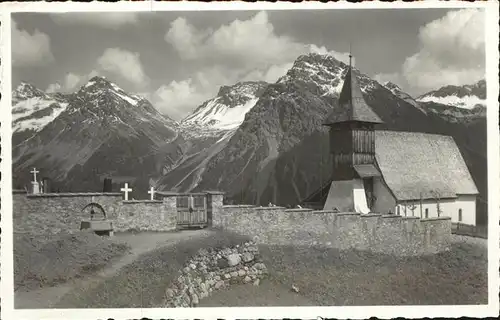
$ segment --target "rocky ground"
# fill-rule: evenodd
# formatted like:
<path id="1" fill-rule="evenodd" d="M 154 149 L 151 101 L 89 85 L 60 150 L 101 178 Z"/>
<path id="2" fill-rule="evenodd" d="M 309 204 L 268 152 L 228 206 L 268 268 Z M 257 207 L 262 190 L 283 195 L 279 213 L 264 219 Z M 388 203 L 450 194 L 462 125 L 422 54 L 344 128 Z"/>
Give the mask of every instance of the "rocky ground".
<path id="1" fill-rule="evenodd" d="M 257 244 L 252 241 L 248 241 L 231 247 L 226 247 L 218 250 L 212 248 L 202 249 L 193 257 L 187 261 L 182 269 L 178 271 L 178 276 L 167 288 L 166 293 L 166 297 L 164 305 L 168 307 L 194 307 L 199 305 L 200 301 L 214 292 L 227 290 L 230 286 L 246 284 L 248 285 L 259 286 L 261 281 L 267 274 L 267 267 L 262 261 Z"/>
<path id="2" fill-rule="evenodd" d="M 450 251 L 435 255 L 416 257 L 399 258 L 387 255 L 364 252 L 270 246 L 259 246 L 264 262 L 269 267 L 269 276 L 261 282 L 259 287 L 232 287 L 225 291 L 219 291 L 201 301 L 200 306 L 251 306 L 326 305 L 345 306 L 368 305 L 395 305 L 484 304 L 488 302 L 487 277 L 487 240 L 453 235 L 453 244 Z"/>

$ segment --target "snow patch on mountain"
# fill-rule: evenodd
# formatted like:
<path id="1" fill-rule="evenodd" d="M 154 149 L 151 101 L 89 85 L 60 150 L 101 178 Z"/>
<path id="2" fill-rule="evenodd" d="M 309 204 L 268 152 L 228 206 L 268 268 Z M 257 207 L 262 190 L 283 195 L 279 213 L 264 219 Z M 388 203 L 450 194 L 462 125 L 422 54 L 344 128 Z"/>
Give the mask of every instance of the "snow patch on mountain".
<path id="1" fill-rule="evenodd" d="M 112 91 L 112 93 L 134 106 L 137 106 L 138 102 L 138 100 L 134 99 L 133 98 L 118 91 Z"/>
<path id="2" fill-rule="evenodd" d="M 321 92 L 318 93 L 322 96 L 339 96 L 343 85 L 343 80 L 349 66 L 339 61 L 332 56 L 327 54 L 310 53 L 310 54 L 300 56 L 295 62 L 292 68 L 288 71 L 286 75 L 280 78 L 277 83 L 285 84 L 290 81 L 294 80 L 301 79 L 305 82 L 315 84 Z M 357 77 L 362 93 L 369 94 L 380 85 L 378 83 L 362 73 L 357 69 L 353 67 L 353 70 Z"/>
<path id="3" fill-rule="evenodd" d="M 38 132 L 55 119 L 65 110 L 69 103 L 58 103 L 53 100 L 41 100 L 38 98 L 33 98 L 22 101 L 12 108 L 13 128 L 13 132 L 22 132 L 28 130 L 32 130 Z M 43 114 L 37 118 L 36 114 Z"/>
<path id="4" fill-rule="evenodd" d="M 397 85 L 389 81 L 383 84 L 384 87 L 390 91 L 397 97 L 407 102 L 424 113 L 425 114 L 427 114 L 427 111 L 411 96 L 405 92 Z"/>
<path id="5" fill-rule="evenodd" d="M 486 105 L 486 100 L 480 98 L 476 96 L 471 95 L 459 97 L 454 95 L 443 97 L 438 97 L 430 95 L 419 98 L 419 102 L 433 102 L 441 104 L 448 105 L 460 108 L 471 109 L 478 105 Z"/>
<path id="6" fill-rule="evenodd" d="M 22 132 L 28 130 L 32 130 L 36 132 L 40 131 L 44 127 L 55 119 L 59 114 L 65 110 L 68 105 L 61 96 L 59 96 L 48 94 L 40 90 L 28 83 L 23 82 L 12 92 L 12 114 L 13 132 Z"/>
<path id="7" fill-rule="evenodd" d="M 457 86 L 453 85 L 445 86 L 433 91 L 424 94 L 417 98 L 417 101 L 422 102 L 432 102 L 446 105 L 466 109 L 472 109 L 477 106 L 486 106 L 486 80 L 481 80 L 476 83 L 468 85 Z"/>
<path id="8" fill-rule="evenodd" d="M 214 133 L 218 131 L 222 131 L 233 130 L 239 127 L 244 120 L 246 115 L 256 104 L 262 91 L 268 84 L 264 82 L 243 82 L 230 86 L 225 86 L 221 87 L 217 96 L 205 102 L 190 115 L 181 121 L 181 126 L 185 131 L 196 132 L 200 135 Z"/>
<path id="9" fill-rule="evenodd" d="M 237 105 L 233 107 L 229 107 L 220 102 L 221 98 L 217 98 L 209 102 L 204 109 L 186 119 L 185 123 L 194 122 L 198 124 L 202 124 L 207 125 L 215 129 L 224 130 L 230 130 L 238 127 L 243 122 L 248 111 L 250 111 L 255 105 L 258 100 L 259 99 L 254 97 L 242 104 Z"/>

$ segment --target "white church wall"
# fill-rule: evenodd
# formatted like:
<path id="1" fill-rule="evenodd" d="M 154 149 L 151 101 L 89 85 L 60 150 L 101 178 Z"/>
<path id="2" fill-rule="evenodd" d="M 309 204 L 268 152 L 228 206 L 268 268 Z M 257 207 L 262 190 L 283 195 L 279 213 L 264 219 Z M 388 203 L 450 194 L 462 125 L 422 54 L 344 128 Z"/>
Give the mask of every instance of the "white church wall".
<path id="1" fill-rule="evenodd" d="M 392 194 L 386 186 L 381 177 L 375 177 L 374 180 L 374 193 L 376 197 L 374 204 L 373 211 L 377 213 L 386 214 L 390 211 L 393 213 L 396 213 L 395 209 L 396 205 L 396 202 Z"/>
<path id="2" fill-rule="evenodd" d="M 460 195 L 456 201 L 455 219 L 452 215 L 452 223 L 458 222 L 469 225 L 476 225 L 476 195 Z M 462 209 L 462 221 L 459 221 L 459 210 Z"/>
<path id="3" fill-rule="evenodd" d="M 354 208 L 355 212 L 366 214 L 370 212 L 370 210 L 368 207 L 365 190 L 364 188 L 363 181 L 360 179 L 354 179 L 353 182 L 353 190 Z"/>
<path id="4" fill-rule="evenodd" d="M 400 202 L 396 207 L 396 213 L 398 213 L 402 216 L 414 216 L 424 218 L 435 218 L 441 216 L 451 216 L 455 210 L 455 199 L 441 199 L 439 202 L 441 213 L 439 216 L 438 211 L 437 202 L 434 200 L 422 200 L 422 204 L 419 200 Z M 411 210 L 413 206 L 415 210 Z"/>
<path id="5" fill-rule="evenodd" d="M 451 218 L 453 223 L 461 223 L 471 225 L 475 225 L 475 196 L 461 196 L 457 199 L 439 199 L 439 205 L 441 212 L 439 216 L 438 211 L 437 200 L 422 200 L 421 204 L 419 200 L 412 201 L 408 201 L 401 203 L 396 206 L 396 213 L 402 216 L 414 216 L 424 218 L 433 218 L 441 216 L 447 216 Z M 459 221 L 459 209 L 462 209 L 462 221 Z M 414 206 L 415 210 L 410 210 Z"/>

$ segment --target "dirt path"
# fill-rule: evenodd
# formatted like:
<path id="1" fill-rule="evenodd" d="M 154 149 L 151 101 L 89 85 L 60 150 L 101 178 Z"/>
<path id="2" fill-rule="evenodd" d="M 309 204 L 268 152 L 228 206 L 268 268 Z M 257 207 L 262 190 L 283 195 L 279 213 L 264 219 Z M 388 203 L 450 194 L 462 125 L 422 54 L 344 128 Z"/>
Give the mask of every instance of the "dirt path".
<path id="1" fill-rule="evenodd" d="M 75 279 L 63 284 L 53 287 L 48 287 L 35 290 L 25 291 L 19 291 L 15 293 L 15 308 L 24 309 L 31 309 L 52 308 L 60 301 L 62 297 L 74 288 L 91 287 L 96 286 L 104 280 L 113 276 L 123 267 L 135 261 L 140 255 L 164 246 L 170 246 L 180 241 L 190 239 L 194 237 L 201 237 L 209 235 L 212 232 L 208 230 L 186 230 L 186 231 L 171 233 L 151 233 L 129 234 L 131 233 L 117 234 L 115 240 L 127 243 L 131 248 L 131 252 L 118 259 L 109 266 L 98 272 L 80 279 Z"/>

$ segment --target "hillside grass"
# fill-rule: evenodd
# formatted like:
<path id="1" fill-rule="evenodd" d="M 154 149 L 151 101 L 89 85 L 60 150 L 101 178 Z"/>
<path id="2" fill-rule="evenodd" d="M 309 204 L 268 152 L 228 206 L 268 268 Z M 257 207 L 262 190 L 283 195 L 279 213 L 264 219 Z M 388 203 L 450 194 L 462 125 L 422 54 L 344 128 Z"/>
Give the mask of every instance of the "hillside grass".
<path id="1" fill-rule="evenodd" d="M 216 231 L 205 237 L 194 238 L 179 242 L 172 246 L 163 247 L 142 255 L 135 261 L 119 270 L 116 275 L 105 280 L 93 288 L 76 288 L 64 296 L 55 307 L 60 308 L 134 308 L 163 307 L 164 294 L 168 285 L 179 276 L 179 271 L 183 268 L 184 264 L 202 248 L 221 248 L 238 245 L 250 239 L 246 237 L 230 233 Z"/>
<path id="2" fill-rule="evenodd" d="M 54 286 L 85 275 L 93 273 L 103 268 L 117 258 L 128 252 L 129 248 L 126 244 L 116 242 L 108 238 L 103 238 L 89 231 L 83 231 L 73 234 L 64 234 L 41 236 L 35 236 L 28 234 L 14 234 L 14 290 L 29 290 L 38 288 Z"/>
<path id="3" fill-rule="evenodd" d="M 315 249 L 308 247 L 260 246 L 260 251 L 270 273 L 259 286 L 247 285 L 235 285 L 226 290 L 214 292 L 211 296 L 200 301 L 200 307 L 245 306 L 292 306 L 335 305 L 339 306 L 358 305 L 405 305 L 480 304 L 487 303 L 487 249 L 475 242 L 453 243 L 450 251 L 434 255 L 415 257 L 401 257 L 358 251 L 341 251 L 333 249 Z M 220 248 L 237 244 L 249 239 L 238 235 L 221 232 L 216 232 L 209 236 L 180 242 L 174 246 L 163 247 L 143 255 L 133 263 L 124 267 L 114 276 L 92 288 L 76 288 L 61 299 L 56 308 L 117 308 L 162 307 L 165 291 L 168 286 L 178 275 L 185 262 L 202 248 Z M 300 289 L 298 294 L 291 290 L 292 283 Z"/>
<path id="4" fill-rule="evenodd" d="M 346 306 L 375 305 L 426 305 L 487 304 L 488 298 L 487 281 L 487 248 L 467 243 L 454 243 L 449 251 L 434 255 L 406 258 L 360 251 L 342 251 L 331 249 L 319 249 L 276 246 L 261 246 L 260 251 L 269 270 L 269 277 L 258 287 L 232 287 L 228 292 L 217 292 L 200 302 L 200 306 L 276 306 L 299 305 Z M 299 293 L 292 293 L 291 289 L 292 283 L 299 288 Z"/>

